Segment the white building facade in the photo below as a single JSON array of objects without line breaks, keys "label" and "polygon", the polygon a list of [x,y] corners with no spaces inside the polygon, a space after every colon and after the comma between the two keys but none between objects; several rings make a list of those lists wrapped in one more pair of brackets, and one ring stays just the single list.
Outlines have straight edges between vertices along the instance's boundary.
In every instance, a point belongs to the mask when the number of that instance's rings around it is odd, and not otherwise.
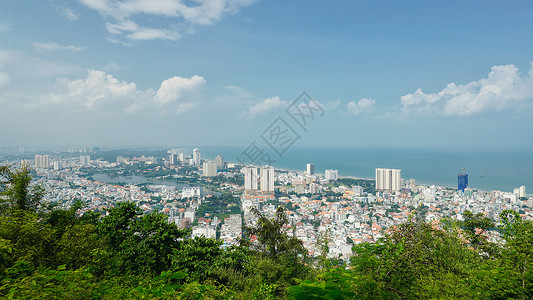
[{"label": "white building facade", "polygon": [[271,166],[263,166],[261,169],[261,173],[260,177],[261,183],[261,191],[264,192],[269,193],[273,193],[274,191],[274,183],[275,179],[274,168]]},{"label": "white building facade", "polygon": [[400,191],[401,187],[401,169],[396,169],[376,168],[376,191],[383,191],[396,192]]}]

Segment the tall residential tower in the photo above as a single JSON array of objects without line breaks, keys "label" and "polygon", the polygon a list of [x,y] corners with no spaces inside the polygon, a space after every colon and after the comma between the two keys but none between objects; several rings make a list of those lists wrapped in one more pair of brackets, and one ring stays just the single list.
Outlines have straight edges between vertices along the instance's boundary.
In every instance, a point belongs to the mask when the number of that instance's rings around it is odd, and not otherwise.
[{"label": "tall residential tower", "polygon": [[315,167],[313,163],[308,163],[307,166],[307,175],[314,175],[315,173]]},{"label": "tall residential tower", "polygon": [[257,190],[258,188],[258,175],[257,168],[255,167],[244,167],[243,170],[245,182],[245,191]]},{"label": "tall residential tower", "polygon": [[271,166],[264,166],[262,167],[261,168],[260,177],[261,187],[261,191],[267,193],[274,193],[274,168]]},{"label": "tall residential tower", "polygon": [[463,168],[461,173],[458,174],[458,191],[464,192],[465,189],[468,185],[468,175],[465,171],[465,168]]},{"label": "tall residential tower", "polygon": [[200,150],[198,148],[194,148],[193,151],[192,156],[193,164],[196,166],[200,166],[201,158]]},{"label": "tall residential tower", "polygon": [[400,191],[401,187],[401,169],[394,169],[376,168],[376,191],[384,191],[395,192]]}]

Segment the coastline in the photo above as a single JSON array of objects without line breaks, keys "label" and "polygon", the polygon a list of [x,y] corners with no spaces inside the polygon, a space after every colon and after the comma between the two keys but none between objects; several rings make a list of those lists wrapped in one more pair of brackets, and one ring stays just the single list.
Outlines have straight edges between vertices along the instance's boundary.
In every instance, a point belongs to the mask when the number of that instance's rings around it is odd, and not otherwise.
[{"label": "coastline", "polygon": [[[428,186],[432,185],[449,188],[456,188],[457,176],[464,166],[469,176],[469,188],[481,191],[496,191],[511,192],[522,185],[533,188],[533,156],[533,152],[512,150],[508,151],[479,151],[467,150],[463,151],[424,149],[378,149],[356,148],[309,148],[295,147],[286,153],[272,164],[276,169],[298,172],[302,172],[306,163],[315,163],[315,172],[323,174],[325,169],[335,169],[339,171],[339,177],[373,180],[374,169],[379,167],[401,169],[404,180],[415,179],[418,185]],[[220,154],[228,161],[238,163],[235,158],[242,152],[243,148],[237,147],[206,147],[201,154],[208,159]]]}]

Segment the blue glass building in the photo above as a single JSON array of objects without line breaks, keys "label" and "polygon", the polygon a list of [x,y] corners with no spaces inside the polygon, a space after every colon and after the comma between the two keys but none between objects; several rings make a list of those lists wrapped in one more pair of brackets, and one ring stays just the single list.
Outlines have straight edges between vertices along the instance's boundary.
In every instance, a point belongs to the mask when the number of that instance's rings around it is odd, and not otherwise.
[{"label": "blue glass building", "polygon": [[468,185],[468,175],[467,173],[463,171],[462,173],[458,174],[458,191],[460,191],[464,192],[465,189]]}]

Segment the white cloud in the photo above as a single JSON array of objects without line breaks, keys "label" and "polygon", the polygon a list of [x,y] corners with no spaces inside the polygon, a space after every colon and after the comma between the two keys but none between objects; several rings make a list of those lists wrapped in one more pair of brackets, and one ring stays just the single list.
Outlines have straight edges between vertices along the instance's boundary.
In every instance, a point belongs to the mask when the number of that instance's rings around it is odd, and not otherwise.
[{"label": "white cloud", "polygon": [[[176,113],[181,113],[191,109],[197,105],[193,102],[177,102],[184,93],[195,90],[205,84],[203,77],[195,75],[190,78],[177,77],[173,77],[162,82],[161,87],[157,92],[152,89],[140,90],[134,82],[122,81],[103,71],[90,69],[86,77],[81,79],[71,80],[64,78],[58,80],[58,86],[56,89],[60,92],[50,93],[33,98],[37,99],[29,106],[33,107],[53,105],[58,105],[67,110],[100,110],[132,113],[141,110],[153,109],[165,105],[165,110],[174,109]],[[168,105],[175,102],[174,107]]]},{"label": "white cloud", "polygon": [[266,99],[263,101],[252,106],[247,110],[242,113],[243,116],[249,118],[253,118],[259,115],[262,115],[277,108],[288,105],[288,102],[282,100],[277,96],[273,97],[271,97]]},{"label": "white cloud", "polygon": [[349,112],[355,115],[361,114],[362,113],[368,110],[375,104],[375,100],[366,98],[363,98],[357,102],[353,101],[352,101],[347,104],[347,108]]},{"label": "white cloud", "polygon": [[205,79],[201,76],[195,75],[190,78],[187,78],[176,76],[163,81],[154,99],[157,104],[162,105],[180,99],[184,93],[196,90],[205,84]]},{"label": "white cloud", "polygon": [[463,85],[449,84],[443,89],[437,93],[431,94],[424,93],[420,88],[413,93],[401,97],[402,110],[406,113],[413,113],[434,115],[465,116],[480,114],[492,111],[499,111],[510,108],[515,108],[527,101],[533,99],[533,63],[528,75],[521,77],[518,68],[513,65],[505,65],[493,66],[487,77]]},{"label": "white cloud", "polygon": [[56,51],[60,50],[65,51],[77,52],[81,51],[85,49],[85,47],[79,47],[71,45],[67,45],[67,46],[60,45],[54,42],[50,42],[52,43],[33,43],[34,48],[38,51]]},{"label": "white cloud", "polygon": [[109,72],[120,70],[125,70],[128,68],[125,66],[123,66],[113,62],[110,62],[104,66],[103,69],[104,71]]},{"label": "white cloud", "polygon": [[166,40],[176,40],[182,37],[177,33],[172,31],[154,28],[140,28],[126,35],[127,38],[133,40],[153,40],[157,39]]},{"label": "white cloud", "polygon": [[[253,4],[256,0],[200,0],[194,1],[195,6],[183,0],[77,0],[91,9],[98,11],[101,15],[112,18],[116,21],[106,24],[107,31],[113,35],[122,36],[131,40],[150,40],[159,39],[176,40],[182,37],[182,33],[189,33],[194,30],[189,26],[200,25],[204,26],[211,25],[220,20],[226,15],[236,13],[242,8]],[[136,15],[149,15],[168,18],[175,21],[178,25],[186,25],[190,27],[179,33],[179,30],[184,26],[173,26],[173,28],[156,28],[137,25],[130,19]]]},{"label": "white cloud", "polygon": [[141,27],[137,24],[131,20],[128,20],[117,23],[106,23],[106,28],[111,34],[120,35],[124,34],[128,39],[133,40],[152,40],[156,39],[169,40],[176,40],[182,37],[178,32],[176,32],[169,30],[145,27]]},{"label": "white cloud", "polygon": [[[135,82],[122,80],[103,70],[93,69],[86,70],[85,75],[79,75],[83,70],[69,64],[45,61],[14,51],[0,49],[0,102],[8,101],[20,109],[34,108],[38,107],[66,112],[96,111],[101,112],[125,112],[132,113],[139,110],[148,110],[159,113],[169,111],[179,113],[190,110],[195,107],[199,99],[195,92],[206,84],[206,80],[201,76],[182,77],[176,76],[164,80],[157,89],[139,89]],[[125,67],[110,63],[106,69],[120,69]]]},{"label": "white cloud", "polygon": [[176,114],[181,114],[193,108],[197,105],[197,103],[189,102],[185,103],[180,103],[176,109]]},{"label": "white cloud", "polygon": [[226,86],[225,88],[233,93],[236,97],[240,99],[244,99],[252,97],[252,93],[246,89],[242,87],[238,86],[233,86],[229,85],[231,86]]},{"label": "white cloud", "polygon": [[68,19],[74,21],[79,19],[78,13],[77,15],[72,9],[64,7],[57,7],[57,12],[58,10],[59,14]]},{"label": "white cloud", "polygon": [[56,102],[64,98],[65,101],[79,101],[84,106],[91,109],[97,102],[109,102],[117,99],[132,98],[139,92],[137,89],[136,84],[132,82],[130,83],[123,81],[121,81],[102,71],[96,70],[88,70],[87,78],[74,80],[66,83],[69,92],[65,95],[57,95],[60,97],[55,97]]}]

